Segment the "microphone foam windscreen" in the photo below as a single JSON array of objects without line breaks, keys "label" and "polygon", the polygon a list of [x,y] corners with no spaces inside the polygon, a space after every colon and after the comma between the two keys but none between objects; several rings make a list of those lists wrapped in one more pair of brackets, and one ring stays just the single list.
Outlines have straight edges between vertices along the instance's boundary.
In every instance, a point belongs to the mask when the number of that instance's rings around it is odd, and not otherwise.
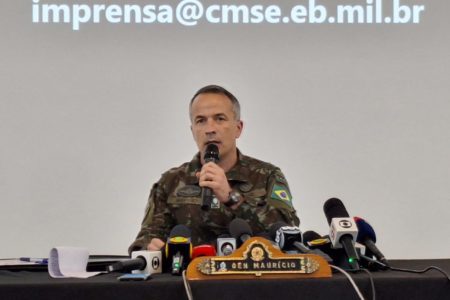
[{"label": "microphone foam windscreen", "polygon": [[303,233],[303,239],[304,243],[306,243],[315,240],[320,239],[323,237],[316,232],[314,231],[307,231]]},{"label": "microphone foam windscreen", "polygon": [[170,238],[175,237],[181,237],[190,238],[191,236],[191,230],[185,225],[179,224],[172,228],[172,229],[170,233]]},{"label": "microphone foam windscreen", "polygon": [[324,212],[327,218],[328,224],[331,224],[331,220],[334,218],[346,218],[350,217],[342,201],[336,198],[331,198],[325,202],[324,207]]},{"label": "microphone foam windscreen", "polygon": [[219,150],[217,145],[213,143],[211,143],[207,145],[204,155],[204,159],[207,160],[212,160],[219,161]]},{"label": "microphone foam windscreen", "polygon": [[358,228],[358,230],[357,241],[361,243],[367,238],[371,239],[374,242],[376,242],[376,235],[374,230],[372,226],[363,219],[358,217],[354,217],[354,219]]},{"label": "microphone foam windscreen", "polygon": [[236,218],[230,222],[229,229],[230,234],[235,238],[237,239],[246,234],[252,236],[253,234],[252,230],[248,224],[247,222],[242,219],[238,218]]},{"label": "microphone foam windscreen", "polygon": [[202,256],[216,256],[216,252],[215,248],[211,245],[200,245],[195,247],[194,247],[192,251],[192,259]]}]

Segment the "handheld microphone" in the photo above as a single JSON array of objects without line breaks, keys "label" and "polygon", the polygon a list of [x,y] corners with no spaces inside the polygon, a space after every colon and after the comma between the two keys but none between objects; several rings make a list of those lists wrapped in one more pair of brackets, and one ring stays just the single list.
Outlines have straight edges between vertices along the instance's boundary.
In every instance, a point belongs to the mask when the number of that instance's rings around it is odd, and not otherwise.
[{"label": "handheld microphone", "polygon": [[153,251],[141,250],[139,251],[133,251],[131,254],[131,259],[123,260],[110,265],[106,267],[107,272],[118,272],[116,271],[125,272],[130,272],[137,274],[153,274],[162,272],[161,251]]},{"label": "handheld microphone", "polygon": [[[204,155],[204,159],[205,163],[211,162],[218,163],[219,161],[219,153],[218,146],[215,144],[211,143],[207,145]],[[214,196],[212,189],[208,187],[204,187],[202,190],[202,203],[201,208],[204,210],[208,210],[212,207],[211,206]]]},{"label": "handheld microphone", "polygon": [[354,217],[358,229],[357,242],[358,242],[366,246],[367,250],[370,252],[365,255],[370,257],[372,253],[376,257],[378,261],[382,262],[383,264],[387,266],[389,265],[387,260],[385,257],[375,244],[376,242],[376,235],[374,230],[372,226],[367,222],[363,219],[358,217]]},{"label": "handheld microphone", "polygon": [[194,247],[192,253],[192,259],[203,256],[216,256],[216,249],[211,245],[200,245]]},{"label": "handheld microphone", "polygon": [[144,270],[147,266],[147,262],[145,258],[141,256],[138,256],[138,257],[117,262],[106,267],[107,272],[119,272],[117,271],[125,272],[129,272],[133,270]]},{"label": "handheld microphone", "polygon": [[330,233],[329,235],[333,248],[344,248],[348,261],[349,266],[354,270],[359,270],[359,262],[358,264],[359,257],[356,251],[355,242],[358,230],[352,218],[350,218],[346,209],[341,200],[335,198],[331,198],[324,203],[324,212],[327,218],[328,223],[330,226]]},{"label": "handheld microphone", "polygon": [[232,254],[236,249],[236,238],[223,235],[217,238],[217,255],[220,256],[224,256]]},{"label": "handheld microphone", "polygon": [[182,271],[187,268],[187,266],[190,261],[192,254],[191,231],[187,226],[179,224],[174,227],[171,231],[167,242],[165,248],[165,252],[167,267],[170,266],[170,270],[173,275],[181,275]]},{"label": "handheld microphone", "polygon": [[238,218],[235,218],[230,222],[229,227],[229,231],[232,237],[233,237],[240,242],[241,245],[243,243],[250,238],[253,234],[252,230],[247,222],[242,219]]}]

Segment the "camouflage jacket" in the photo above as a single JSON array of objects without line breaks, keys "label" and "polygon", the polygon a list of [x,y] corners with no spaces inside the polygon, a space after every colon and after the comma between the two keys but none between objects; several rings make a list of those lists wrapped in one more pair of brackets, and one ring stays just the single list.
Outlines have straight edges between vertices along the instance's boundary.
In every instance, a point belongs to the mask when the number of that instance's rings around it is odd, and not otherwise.
[{"label": "camouflage jacket", "polygon": [[192,241],[194,245],[212,243],[219,235],[228,233],[228,224],[235,218],[242,218],[248,222],[254,233],[267,232],[271,225],[279,221],[283,221],[289,224],[298,226],[300,222],[292,205],[292,199],[287,182],[280,169],[268,163],[243,155],[238,150],[238,161],[235,166],[226,173],[229,182],[232,189],[240,193],[244,200],[235,211],[222,204],[217,208],[213,208],[207,211],[201,209],[202,200],[201,195],[201,188],[195,175],[201,168],[200,158],[198,152],[191,162],[184,163],[179,167],[171,169],[162,175],[161,179],[153,185],[149,198],[144,218],[139,232],[136,239],[129,248],[129,252],[146,248],[152,238],[158,238],[165,241],[173,227],[178,224],[184,224],[192,230]]}]

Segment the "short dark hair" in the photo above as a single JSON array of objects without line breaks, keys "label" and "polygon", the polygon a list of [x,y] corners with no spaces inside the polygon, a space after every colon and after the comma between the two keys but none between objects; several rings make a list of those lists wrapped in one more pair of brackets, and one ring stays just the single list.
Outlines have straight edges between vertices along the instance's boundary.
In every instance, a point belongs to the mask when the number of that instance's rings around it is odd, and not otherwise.
[{"label": "short dark hair", "polygon": [[190,101],[189,110],[191,116],[191,112],[192,104],[194,100],[198,95],[203,94],[211,93],[214,94],[221,94],[227,97],[231,102],[233,106],[233,110],[235,117],[236,120],[240,120],[240,104],[237,98],[230,92],[223,87],[216,85],[209,85],[199,89],[194,95]]}]

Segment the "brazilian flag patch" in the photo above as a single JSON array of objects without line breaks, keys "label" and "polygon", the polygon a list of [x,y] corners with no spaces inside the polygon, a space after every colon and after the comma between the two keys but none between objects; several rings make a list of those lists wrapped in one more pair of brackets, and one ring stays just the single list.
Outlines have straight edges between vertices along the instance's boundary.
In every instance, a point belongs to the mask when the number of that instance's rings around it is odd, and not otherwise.
[{"label": "brazilian flag patch", "polygon": [[289,205],[292,206],[291,200],[292,198],[290,194],[288,189],[284,186],[282,185],[274,184],[272,191],[271,198],[277,200],[279,200],[285,202]]}]

